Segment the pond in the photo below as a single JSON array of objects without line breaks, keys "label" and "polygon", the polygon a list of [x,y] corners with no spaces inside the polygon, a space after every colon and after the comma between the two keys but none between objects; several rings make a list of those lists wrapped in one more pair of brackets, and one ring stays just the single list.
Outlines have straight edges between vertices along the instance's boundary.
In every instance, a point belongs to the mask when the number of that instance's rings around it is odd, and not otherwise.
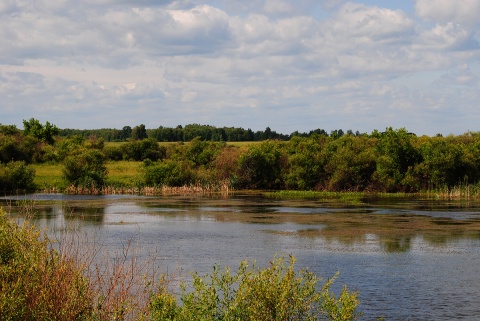
[{"label": "pond", "polygon": [[170,196],[150,197],[128,196],[70,196],[59,194],[36,194],[18,197],[2,197],[0,204],[14,215],[29,214],[37,225],[55,229],[67,227],[100,237],[106,246],[113,251],[119,250],[132,240],[144,256],[153,252],[164,269],[187,275],[193,270],[203,274],[211,272],[214,265],[237,267],[239,262],[245,260],[255,260],[263,267],[276,255],[294,255],[298,260],[297,267],[306,267],[325,279],[340,271],[336,284],[337,289],[343,284],[360,293],[362,320],[373,320],[382,316],[387,320],[478,320],[480,313],[480,203],[473,203],[411,198],[365,198],[359,201],[344,203],[326,200],[296,200],[272,199],[254,195],[235,194],[227,196],[206,197],[198,196]]}]

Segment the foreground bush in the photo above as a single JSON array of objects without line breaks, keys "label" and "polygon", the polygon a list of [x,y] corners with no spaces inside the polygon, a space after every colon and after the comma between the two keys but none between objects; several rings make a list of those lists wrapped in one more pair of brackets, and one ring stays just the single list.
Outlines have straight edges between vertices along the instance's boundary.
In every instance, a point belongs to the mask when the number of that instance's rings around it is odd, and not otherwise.
[{"label": "foreground bush", "polygon": [[357,316],[356,309],[359,303],[357,299],[357,293],[350,292],[344,287],[338,300],[330,290],[334,278],[328,281],[317,291],[317,287],[320,280],[315,274],[306,270],[295,271],[295,260],[292,256],[287,265],[282,257],[273,261],[268,268],[260,269],[255,266],[249,267],[247,262],[243,262],[236,273],[232,274],[229,267],[221,271],[216,267],[212,274],[202,277],[197,274],[193,275],[193,289],[189,292],[184,284],[179,304],[176,299],[166,287],[161,287],[157,294],[152,297],[150,306],[151,320],[174,320],[178,321],[189,320],[260,320],[264,321],[275,320],[355,320]]},{"label": "foreground bush", "polygon": [[72,259],[62,257],[56,252],[49,249],[49,241],[45,238],[40,239],[41,235],[37,229],[26,223],[20,226],[6,217],[4,211],[0,209],[0,315],[2,320],[86,320],[91,313],[92,296],[89,291],[88,280],[82,275],[81,271]]}]

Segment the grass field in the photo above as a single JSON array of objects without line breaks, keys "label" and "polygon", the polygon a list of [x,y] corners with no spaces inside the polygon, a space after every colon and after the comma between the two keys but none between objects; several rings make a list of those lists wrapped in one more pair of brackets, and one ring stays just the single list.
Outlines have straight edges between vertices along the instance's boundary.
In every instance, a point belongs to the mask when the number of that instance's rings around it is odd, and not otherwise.
[{"label": "grass field", "polygon": [[142,162],[128,161],[118,161],[114,162],[107,162],[107,168],[108,172],[107,185],[133,186],[135,186],[137,182],[141,180],[141,170]]},{"label": "grass field", "polygon": [[34,181],[35,185],[40,189],[50,189],[54,188],[59,189],[63,189],[66,184],[62,177],[62,172],[63,166],[60,164],[36,164],[32,166],[34,166],[36,173]]},{"label": "grass field", "polygon": [[[117,186],[135,186],[135,183],[140,180],[142,162],[126,161],[118,161],[116,162],[108,162],[106,164],[108,172],[107,184]],[[35,164],[34,166],[36,173],[34,182],[39,189],[44,190],[48,190],[53,188],[58,189],[63,189],[67,187],[67,183],[63,179],[62,175],[63,164]]]}]

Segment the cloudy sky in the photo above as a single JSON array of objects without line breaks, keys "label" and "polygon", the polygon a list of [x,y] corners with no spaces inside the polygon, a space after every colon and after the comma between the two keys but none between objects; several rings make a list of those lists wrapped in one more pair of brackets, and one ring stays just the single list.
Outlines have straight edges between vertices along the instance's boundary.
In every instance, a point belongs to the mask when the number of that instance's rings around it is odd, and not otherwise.
[{"label": "cloudy sky", "polygon": [[302,132],[320,128],[328,131],[338,129],[366,132],[387,127],[402,128],[420,134],[460,134],[470,130],[480,132],[480,0],[363,0],[353,1],[331,0],[178,0],[0,0],[0,123],[22,126],[22,120],[34,117],[43,122],[49,121],[61,128],[115,128],[145,124],[147,128],[170,127],[195,123],[220,127],[229,126],[264,130],[267,126],[278,132],[288,134],[296,130]]}]

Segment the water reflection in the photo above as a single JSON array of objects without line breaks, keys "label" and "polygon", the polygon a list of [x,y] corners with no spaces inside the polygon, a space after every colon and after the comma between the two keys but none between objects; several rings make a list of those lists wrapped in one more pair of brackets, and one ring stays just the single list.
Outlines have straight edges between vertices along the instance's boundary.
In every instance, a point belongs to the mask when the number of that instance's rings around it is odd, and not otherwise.
[{"label": "water reflection", "polygon": [[[250,259],[266,264],[275,253],[294,254],[299,260],[299,266],[304,266],[324,277],[329,277],[340,270],[339,286],[346,282],[352,289],[359,290],[366,321],[382,316],[394,320],[449,320],[460,316],[473,320],[480,314],[480,220],[480,206],[476,203],[458,203],[411,199],[377,200],[364,200],[357,205],[305,200],[277,200],[235,195],[229,198],[205,198],[196,196],[140,197],[125,196],[89,197],[41,194],[11,198],[0,198],[0,205],[8,208],[11,214],[18,217],[28,212],[37,224],[53,230],[64,227],[87,233],[98,233],[106,246],[117,249],[133,238],[141,250],[158,250],[158,258],[170,270],[209,272],[216,263],[235,267],[239,261]],[[31,201],[29,210],[22,208],[24,200]]]}]

